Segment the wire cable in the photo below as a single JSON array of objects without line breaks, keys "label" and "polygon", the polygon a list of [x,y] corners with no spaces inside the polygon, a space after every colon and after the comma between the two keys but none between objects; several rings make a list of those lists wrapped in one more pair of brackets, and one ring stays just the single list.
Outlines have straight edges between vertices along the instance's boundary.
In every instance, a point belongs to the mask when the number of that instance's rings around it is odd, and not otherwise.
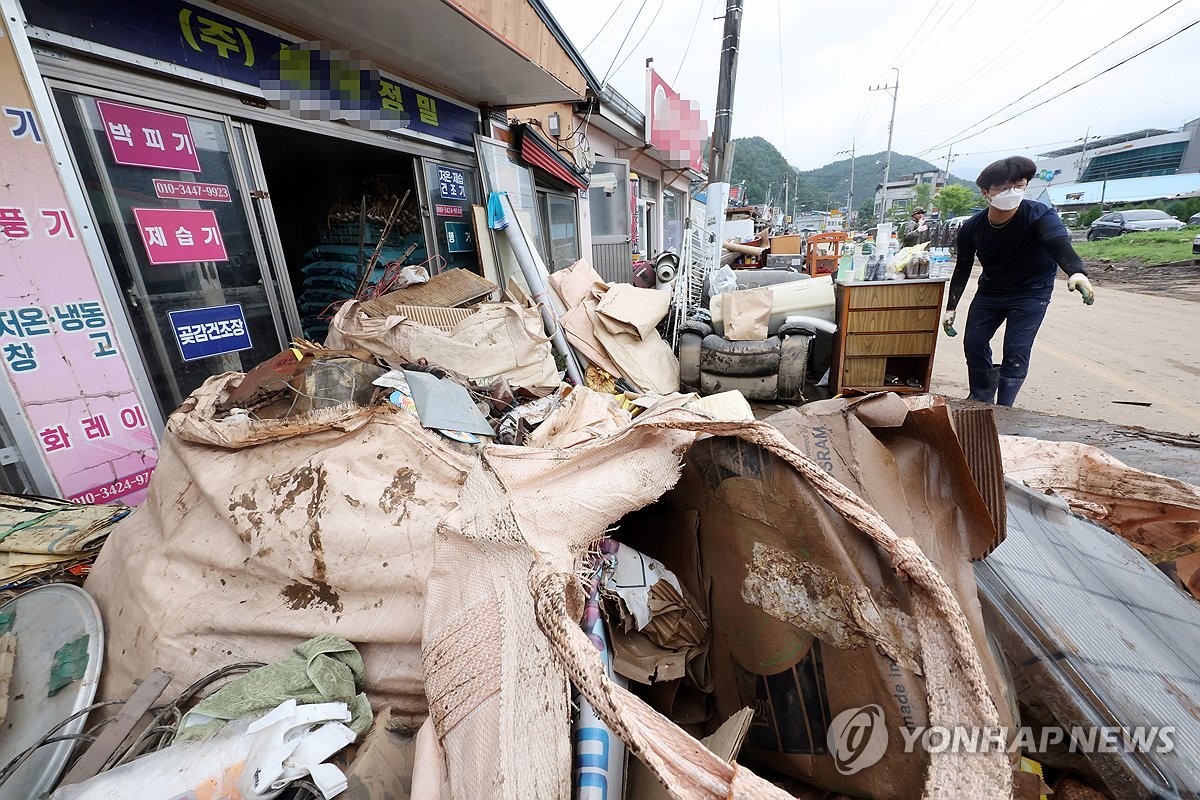
[{"label": "wire cable", "polygon": [[659,5],[646,28],[639,39],[617,66],[615,71],[621,69],[628,60],[637,50],[653,27],[659,16],[665,4],[665,0],[660,0]]},{"label": "wire cable", "polygon": [[940,0],[937,2],[933,3],[926,15],[918,25],[908,40],[898,53],[893,57],[889,63],[895,64],[898,66],[904,66],[901,61],[901,57],[908,49],[910,45],[914,42],[924,26],[940,3]]},{"label": "wire cable", "polygon": [[782,0],[776,0],[777,16],[778,54],[780,85],[780,106],[783,136],[783,153],[785,160],[790,164],[788,157],[789,145],[787,119],[787,105],[785,85],[785,74],[783,54],[782,14],[781,9]]},{"label": "wire cable", "polygon": [[[974,137],[1026,114],[1104,75],[1176,37],[1199,24],[1200,18],[1192,22],[1146,47],[1088,78],[1017,113],[960,139],[958,133],[932,147],[926,149],[917,154],[919,156],[953,143],[957,143]],[[970,130],[973,125],[963,131]]]},{"label": "wire cable", "polygon": [[618,4],[608,18],[598,29],[589,42],[582,47],[580,51],[581,53],[587,50],[605,33],[610,29],[610,25],[626,2],[628,0],[620,0]]},{"label": "wire cable", "polygon": [[696,30],[705,5],[705,0],[699,0],[697,12],[692,29],[685,46],[685,50],[681,58],[679,66],[672,82],[672,86],[677,83],[683,67],[690,51],[690,46],[695,37]]},{"label": "wire cable", "polygon": [[1036,92],[1047,86],[1088,61],[1161,16],[1172,8],[1181,4],[1184,0],[1177,0],[1166,8],[1156,13],[1110,42],[1064,70],[1057,75],[1024,94],[976,123],[977,125],[1005,111]]},{"label": "wire cable", "polygon": [[1008,52],[1010,47],[1023,36],[1028,40],[1019,52],[1023,52],[1038,42],[1038,37],[1029,37],[1025,31],[1031,29],[1038,30],[1041,23],[1070,0],[1060,0],[1055,5],[1046,10],[1043,14],[1028,25],[1016,28],[990,51],[982,57],[969,72],[955,80],[955,88],[949,92],[936,94],[928,100],[910,109],[900,116],[897,123],[908,123],[914,121],[919,117],[924,117],[927,110],[936,107],[945,107],[953,100],[962,96],[972,88],[972,82]]},{"label": "wire cable", "polygon": [[637,22],[645,8],[648,0],[643,0],[635,14],[632,22],[626,30],[625,35],[614,54],[613,59],[601,82],[601,90],[607,87],[608,80],[619,57],[621,51],[624,47]]}]

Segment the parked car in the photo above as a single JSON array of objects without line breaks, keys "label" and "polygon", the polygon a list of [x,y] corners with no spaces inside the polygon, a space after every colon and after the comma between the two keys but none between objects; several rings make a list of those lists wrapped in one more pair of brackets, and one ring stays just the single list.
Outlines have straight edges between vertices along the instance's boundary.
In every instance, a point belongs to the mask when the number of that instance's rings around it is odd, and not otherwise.
[{"label": "parked car", "polygon": [[1193,255],[1197,256],[1195,261],[1197,265],[1200,265],[1200,235],[1198,235],[1193,239],[1192,251]]},{"label": "parked car", "polygon": [[1075,226],[1079,220],[1079,213],[1074,211],[1065,211],[1060,213],[1060,217],[1064,225],[1070,227]]},{"label": "parked car", "polygon": [[1104,214],[1090,225],[1087,236],[1088,241],[1109,238],[1132,232],[1163,230],[1175,230],[1185,227],[1184,223],[1160,210],[1150,209],[1135,209]]},{"label": "parked car", "polygon": [[1200,212],[1189,217],[1187,224],[1190,226],[1196,225],[1200,225]]}]

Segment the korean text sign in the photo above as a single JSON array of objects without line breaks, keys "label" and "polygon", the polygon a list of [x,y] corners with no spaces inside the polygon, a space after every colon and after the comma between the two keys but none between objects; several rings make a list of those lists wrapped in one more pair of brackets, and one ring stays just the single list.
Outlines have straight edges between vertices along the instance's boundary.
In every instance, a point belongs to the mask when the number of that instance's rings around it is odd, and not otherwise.
[{"label": "korean text sign", "polygon": [[104,100],[95,100],[114,159],[116,164],[200,172],[200,165],[188,121],[185,116]]},{"label": "korean text sign", "polygon": [[33,435],[62,496],[79,500],[140,502],[156,460],[155,439],[115,333],[113,316],[104,301],[81,237],[80,221],[73,217],[52,156],[46,145],[45,131],[21,72],[4,21],[0,21],[0,102],[6,179],[0,183],[0,356],[5,376],[22,406]]},{"label": "korean text sign", "polygon": [[169,311],[168,315],[184,361],[192,361],[220,354],[249,349],[252,345],[242,307],[239,303],[214,307]]},{"label": "korean text sign", "polygon": [[227,254],[219,229],[215,213],[210,210],[133,208],[133,212],[151,265],[155,265],[227,260]]},{"label": "korean text sign", "polygon": [[[258,88],[266,65],[296,40],[230,13],[210,2],[122,0],[23,0],[22,8],[30,25],[144,56],[166,64],[180,66]],[[395,78],[380,75],[374,82],[368,107],[384,112],[398,112],[409,117],[406,130],[470,146],[480,118],[477,110],[428,93]]]}]

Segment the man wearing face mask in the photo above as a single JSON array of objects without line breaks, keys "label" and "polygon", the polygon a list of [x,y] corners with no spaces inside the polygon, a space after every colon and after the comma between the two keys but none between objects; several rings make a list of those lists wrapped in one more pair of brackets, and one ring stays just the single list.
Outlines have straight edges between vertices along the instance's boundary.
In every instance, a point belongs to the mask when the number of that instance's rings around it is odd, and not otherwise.
[{"label": "man wearing face mask", "polygon": [[[943,326],[949,336],[956,335],[953,327],[957,305],[967,285],[976,255],[983,269],[977,291],[969,309],[964,340],[971,399],[1012,407],[1027,374],[1032,346],[1047,309],[1058,267],[1068,275],[1067,289],[1080,292],[1085,305],[1094,303],[1094,291],[1059,216],[1046,205],[1023,199],[1024,189],[1037,170],[1033,161],[1016,155],[990,164],[976,180],[989,206],[966,221],[958,231],[956,267],[951,280]],[[990,342],[1002,323],[1005,327],[1002,363],[994,365]]]}]

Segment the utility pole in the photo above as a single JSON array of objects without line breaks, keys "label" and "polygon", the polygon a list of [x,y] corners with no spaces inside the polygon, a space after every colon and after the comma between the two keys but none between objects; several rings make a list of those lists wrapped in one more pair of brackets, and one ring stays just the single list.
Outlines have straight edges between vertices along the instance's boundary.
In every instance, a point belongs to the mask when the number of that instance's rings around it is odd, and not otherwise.
[{"label": "utility pole", "polygon": [[948,185],[950,175],[949,171],[952,158],[952,153],[953,143],[951,143],[948,150],[946,158],[946,166],[944,172],[945,173],[943,181],[943,186]]},{"label": "utility pole", "polygon": [[727,0],[719,74],[710,168],[710,181],[728,184],[733,159],[727,158],[726,149],[731,137],[732,111],[742,16],[742,0]]},{"label": "utility pole", "polygon": [[785,215],[787,215],[787,211],[785,210],[789,208],[790,194],[790,177],[785,180],[785,199],[784,203],[785,211]]},{"label": "utility pole", "polygon": [[887,91],[892,94],[893,100],[891,115],[888,128],[888,136],[887,151],[885,159],[885,169],[882,188],[881,218],[887,218],[887,202],[888,184],[890,177],[890,166],[895,117],[899,83],[899,70],[896,66],[891,68],[896,72],[895,83],[891,86],[884,85],[875,87],[870,87],[869,91]]},{"label": "utility pole", "polygon": [[728,206],[729,180],[733,157],[731,138],[732,110],[742,15],[742,0],[727,0],[718,79],[718,87],[710,158],[704,231],[712,245],[712,250],[708,255],[706,269],[694,279],[704,281],[708,272],[720,266],[726,211]]},{"label": "utility pole", "polygon": [[855,171],[855,151],[856,143],[852,138],[852,148],[848,151],[840,151],[836,154],[847,154],[851,155],[851,170],[850,185],[848,190],[847,209],[845,219],[847,230],[849,229],[853,214],[853,204]]},{"label": "utility pole", "polygon": [[[1092,138],[1090,135],[1090,125],[1083,138],[1083,147],[1081,153],[1079,164],[1079,171],[1076,177],[1076,182],[1082,182],[1082,177],[1087,165],[1086,162],[1086,155],[1089,143]],[[1096,136],[1097,139],[1102,137]]]}]

